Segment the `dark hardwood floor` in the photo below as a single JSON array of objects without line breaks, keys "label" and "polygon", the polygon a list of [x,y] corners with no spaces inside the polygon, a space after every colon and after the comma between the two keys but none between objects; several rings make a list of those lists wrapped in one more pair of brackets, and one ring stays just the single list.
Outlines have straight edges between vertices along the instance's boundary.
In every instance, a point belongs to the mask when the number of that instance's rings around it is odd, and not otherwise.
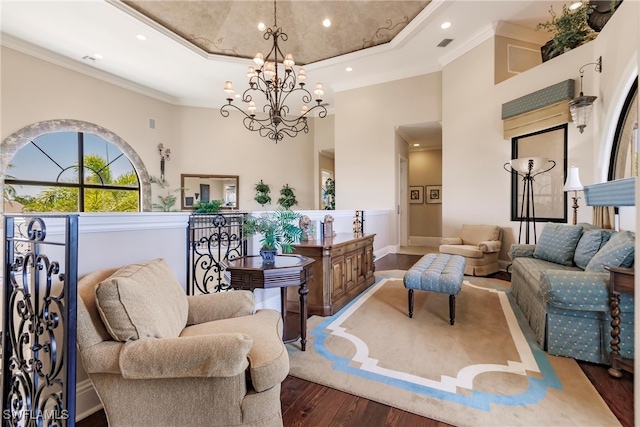
[{"label": "dark hardwood floor", "polygon": [[[288,427],[296,426],[319,427],[339,426],[346,427],[374,427],[379,426],[396,427],[433,427],[447,426],[447,424],[432,420],[313,383],[289,376],[283,382],[281,395],[284,425]],[[606,366],[582,362],[578,362],[581,368],[624,427],[633,425],[633,376],[625,372],[623,378],[616,379],[609,376]],[[376,270],[408,269],[422,256],[410,255],[390,254],[376,260]],[[107,426],[103,410],[98,412],[77,423],[77,427],[103,427]]]}]

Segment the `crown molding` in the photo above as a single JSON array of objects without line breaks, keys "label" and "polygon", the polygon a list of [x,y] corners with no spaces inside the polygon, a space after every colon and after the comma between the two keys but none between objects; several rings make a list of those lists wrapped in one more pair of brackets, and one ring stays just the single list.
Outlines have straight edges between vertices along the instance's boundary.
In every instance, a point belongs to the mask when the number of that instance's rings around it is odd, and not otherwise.
[{"label": "crown molding", "polygon": [[70,70],[120,87],[167,103],[181,105],[181,100],[150,88],[133,82],[102,70],[95,68],[28,42],[4,33],[0,33],[0,45]]}]

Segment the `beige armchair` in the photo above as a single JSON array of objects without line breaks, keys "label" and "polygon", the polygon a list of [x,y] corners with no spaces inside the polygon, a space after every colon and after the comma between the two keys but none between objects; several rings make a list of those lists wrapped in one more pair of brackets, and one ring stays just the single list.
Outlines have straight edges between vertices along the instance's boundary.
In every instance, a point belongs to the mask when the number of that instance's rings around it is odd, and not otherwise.
[{"label": "beige armchair", "polygon": [[459,238],[445,238],[441,240],[441,244],[438,250],[442,253],[464,256],[466,260],[465,275],[486,276],[499,271],[498,261],[498,257],[501,247],[501,243],[502,231],[500,227],[491,225],[474,225],[464,224]]},{"label": "beige armchair", "polygon": [[255,303],[252,292],[238,291],[188,297],[164,260],[157,259],[147,263],[131,264],[119,269],[100,270],[83,277],[78,284],[78,321],[77,344],[82,361],[102,403],[110,426],[282,426],[280,386],[289,371],[289,358],[282,341],[282,321],[279,313],[272,310],[260,310],[252,314]]}]

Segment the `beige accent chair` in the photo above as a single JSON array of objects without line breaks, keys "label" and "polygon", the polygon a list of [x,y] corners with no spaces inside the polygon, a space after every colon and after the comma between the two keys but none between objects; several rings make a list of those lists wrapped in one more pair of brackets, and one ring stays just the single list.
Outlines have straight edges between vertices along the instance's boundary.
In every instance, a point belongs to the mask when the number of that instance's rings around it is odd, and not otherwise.
[{"label": "beige accent chair", "polygon": [[495,273],[499,271],[498,258],[502,243],[502,231],[500,227],[491,225],[474,225],[464,224],[459,238],[446,238],[442,239],[439,248],[440,253],[464,256],[466,261],[465,271],[465,275],[479,276],[486,276]]},{"label": "beige accent chair", "polygon": [[144,263],[130,264],[120,269],[99,270],[83,277],[78,284],[78,316],[77,345],[82,361],[103,405],[110,426],[283,426],[280,397],[281,383],[289,373],[289,358],[282,340],[282,321],[279,312],[271,310],[259,310],[253,314],[255,304],[254,295],[246,290],[188,297],[163,258]]}]

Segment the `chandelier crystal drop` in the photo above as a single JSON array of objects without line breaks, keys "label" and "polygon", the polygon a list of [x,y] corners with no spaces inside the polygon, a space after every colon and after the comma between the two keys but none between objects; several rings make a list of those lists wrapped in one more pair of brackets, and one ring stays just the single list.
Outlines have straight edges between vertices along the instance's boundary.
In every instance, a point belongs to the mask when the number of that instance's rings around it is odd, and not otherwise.
[{"label": "chandelier crystal drop", "polygon": [[[298,69],[297,76],[294,69],[295,63],[292,53],[283,54],[279,46],[279,41],[287,41],[288,37],[277,24],[276,9],[276,4],[274,0],[274,27],[266,29],[263,36],[265,40],[273,39],[273,46],[266,56],[259,52],[253,57],[254,66],[248,67],[247,74],[249,88],[244,91],[242,98],[248,112],[233,104],[235,92],[232,81],[226,81],[224,85],[224,91],[227,95],[227,104],[223,105],[220,110],[223,117],[229,117],[231,108],[237,110],[243,114],[243,123],[246,129],[258,132],[262,137],[266,137],[276,142],[281,141],[285,135],[294,137],[300,132],[308,133],[309,129],[307,119],[315,109],[320,118],[326,117],[327,111],[322,102],[324,91],[322,83],[317,83],[313,91],[315,99],[305,87],[307,76],[303,68]],[[297,99],[303,103],[300,114],[294,117],[289,115],[289,106],[284,103],[288,100]],[[260,116],[256,115],[257,104],[262,96],[266,99]],[[316,105],[308,106],[314,99]]]}]

